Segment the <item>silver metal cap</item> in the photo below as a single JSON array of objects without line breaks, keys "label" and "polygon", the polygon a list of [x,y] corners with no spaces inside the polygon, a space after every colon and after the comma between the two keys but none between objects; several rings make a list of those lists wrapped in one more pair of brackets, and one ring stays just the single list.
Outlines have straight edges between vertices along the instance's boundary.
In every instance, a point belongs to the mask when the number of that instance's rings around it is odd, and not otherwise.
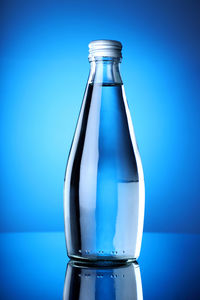
[{"label": "silver metal cap", "polygon": [[88,57],[90,61],[93,57],[98,57],[96,56],[103,57],[110,57],[121,58],[122,56],[121,52],[122,48],[122,44],[118,41],[112,40],[95,40],[89,43],[89,55]]}]

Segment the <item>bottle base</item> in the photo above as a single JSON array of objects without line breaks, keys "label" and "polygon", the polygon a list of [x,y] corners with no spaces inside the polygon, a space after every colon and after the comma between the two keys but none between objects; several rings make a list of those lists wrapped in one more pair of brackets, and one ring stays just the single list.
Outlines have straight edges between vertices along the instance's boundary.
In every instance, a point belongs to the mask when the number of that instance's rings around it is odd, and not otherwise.
[{"label": "bottle base", "polygon": [[136,258],[111,257],[107,256],[101,257],[97,256],[87,257],[82,257],[74,255],[68,255],[68,257],[72,260],[84,265],[102,266],[106,266],[121,265],[129,263],[136,262]]}]

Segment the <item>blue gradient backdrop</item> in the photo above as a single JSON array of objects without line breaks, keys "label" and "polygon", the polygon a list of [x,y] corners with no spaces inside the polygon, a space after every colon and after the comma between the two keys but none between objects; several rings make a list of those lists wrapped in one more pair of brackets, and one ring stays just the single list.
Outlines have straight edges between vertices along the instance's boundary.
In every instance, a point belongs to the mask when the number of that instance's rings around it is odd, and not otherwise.
[{"label": "blue gradient backdrop", "polygon": [[200,183],[200,110],[199,87],[200,47],[199,39],[200,27],[200,12],[199,1],[172,0],[168,1],[153,0],[135,1],[100,1],[23,0],[5,0],[1,2],[0,19],[1,37],[0,62],[0,176],[0,231],[63,231],[63,186],[65,166],[78,115],[89,70],[88,55],[88,44],[91,40],[104,38],[120,40],[124,45],[121,70],[144,168],[146,187],[145,231],[170,232],[200,232]]}]

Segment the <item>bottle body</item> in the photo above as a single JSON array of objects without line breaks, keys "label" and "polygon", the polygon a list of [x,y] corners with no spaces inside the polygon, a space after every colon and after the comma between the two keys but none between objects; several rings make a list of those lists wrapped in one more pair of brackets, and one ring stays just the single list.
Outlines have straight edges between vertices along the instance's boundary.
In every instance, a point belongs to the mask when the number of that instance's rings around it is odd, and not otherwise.
[{"label": "bottle body", "polygon": [[130,259],[137,259],[140,251],[143,227],[144,209],[144,180],[141,162],[135,138],[129,110],[126,100],[122,80],[116,80],[116,76],[108,76],[110,67],[113,71],[117,67],[109,61],[100,61],[100,65],[96,64],[95,69],[90,77],[87,85],[67,165],[64,186],[64,201],[65,229],[68,257],[77,259],[90,260],[126,261]]}]

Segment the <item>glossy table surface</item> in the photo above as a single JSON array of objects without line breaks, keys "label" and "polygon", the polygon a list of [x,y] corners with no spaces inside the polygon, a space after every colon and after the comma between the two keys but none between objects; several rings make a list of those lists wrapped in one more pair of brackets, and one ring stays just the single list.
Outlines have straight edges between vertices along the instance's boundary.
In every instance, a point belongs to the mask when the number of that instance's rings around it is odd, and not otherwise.
[{"label": "glossy table surface", "polygon": [[[77,275],[79,279],[72,279],[72,274],[70,270],[66,271],[69,260],[66,253],[64,233],[60,232],[50,232],[46,233],[0,233],[0,299],[30,299],[43,299],[47,300],[54,299],[63,299],[63,291],[71,289],[71,297],[65,295],[65,300],[101,300],[129,300],[142,299],[142,295],[135,296],[131,289],[138,283],[133,274],[126,272],[126,268],[122,266],[115,273],[111,268],[105,271],[100,268],[89,269],[89,272],[84,273],[81,280],[81,272]],[[200,299],[200,235],[186,234],[152,233],[144,233],[143,238],[141,254],[138,260],[141,279],[141,286],[144,300],[156,299],[169,300],[178,299],[196,300]],[[95,277],[95,285],[90,284],[91,275]],[[80,293],[80,284],[85,290],[85,292]]]}]

